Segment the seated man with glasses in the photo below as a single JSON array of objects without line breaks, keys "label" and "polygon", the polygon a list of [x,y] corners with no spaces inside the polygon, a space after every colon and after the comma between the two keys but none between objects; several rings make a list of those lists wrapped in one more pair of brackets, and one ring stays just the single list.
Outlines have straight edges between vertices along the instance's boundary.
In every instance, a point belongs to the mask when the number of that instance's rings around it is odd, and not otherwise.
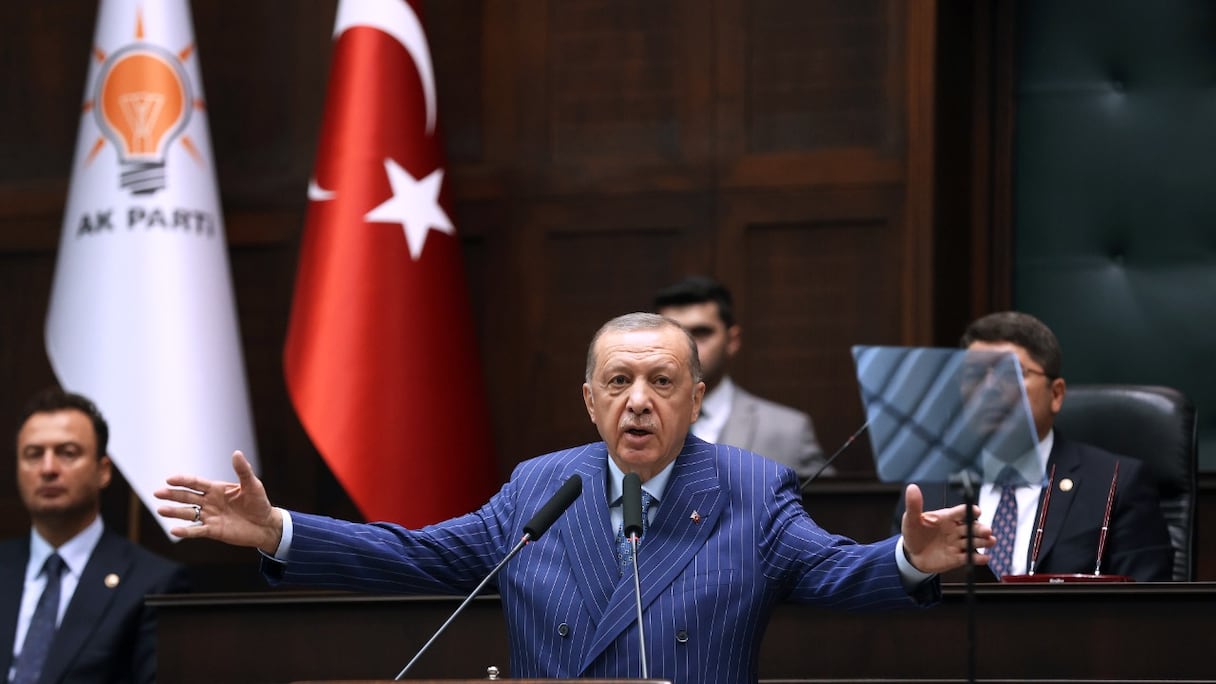
[{"label": "seated man with glasses", "polygon": [[[992,527],[997,540],[989,566],[998,578],[1008,575],[1070,573],[1124,575],[1139,581],[1170,581],[1173,553],[1151,474],[1140,461],[1071,440],[1053,429],[1054,419],[1065,401],[1066,384],[1061,374],[1062,354],[1057,338],[1045,324],[1028,314],[1013,311],[990,314],[971,323],[962,336],[961,347],[974,352],[1011,352],[1017,357],[1038,441],[1034,477],[1021,476],[1010,482],[986,481],[979,492],[980,522]],[[927,505],[938,506],[961,501],[961,494],[942,483],[920,483]],[[1041,535],[1035,533],[1045,501],[1049,503]],[[964,393],[969,378],[963,373]],[[1108,530],[1101,529],[1109,518]]]}]

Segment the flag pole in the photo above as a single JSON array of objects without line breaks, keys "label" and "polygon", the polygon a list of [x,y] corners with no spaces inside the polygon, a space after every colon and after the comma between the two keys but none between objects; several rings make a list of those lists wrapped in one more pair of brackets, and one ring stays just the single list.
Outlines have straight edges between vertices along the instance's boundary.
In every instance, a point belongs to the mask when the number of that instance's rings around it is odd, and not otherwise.
[{"label": "flag pole", "polygon": [[135,543],[139,543],[141,527],[140,515],[142,507],[142,503],[134,490],[130,489],[128,493],[129,497],[128,503],[127,536],[129,540]]}]

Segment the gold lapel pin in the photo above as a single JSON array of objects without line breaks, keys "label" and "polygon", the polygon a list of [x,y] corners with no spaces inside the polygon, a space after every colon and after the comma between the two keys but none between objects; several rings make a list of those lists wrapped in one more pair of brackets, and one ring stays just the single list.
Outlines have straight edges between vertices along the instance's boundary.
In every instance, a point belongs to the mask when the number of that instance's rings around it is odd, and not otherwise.
[{"label": "gold lapel pin", "polygon": [[120,578],[118,574],[112,573],[108,573],[103,580],[106,587],[112,589],[118,586],[120,582]]},{"label": "gold lapel pin", "polygon": [[1060,481],[1059,486],[1060,491],[1065,492],[1069,492],[1074,487],[1074,483],[1070,478],[1065,478]]}]

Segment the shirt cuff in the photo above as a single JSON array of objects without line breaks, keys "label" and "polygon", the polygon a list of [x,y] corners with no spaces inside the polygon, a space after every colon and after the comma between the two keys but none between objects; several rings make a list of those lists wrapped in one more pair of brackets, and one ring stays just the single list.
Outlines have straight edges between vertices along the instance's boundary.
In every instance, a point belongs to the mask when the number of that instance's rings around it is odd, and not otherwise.
[{"label": "shirt cuff", "polygon": [[910,592],[927,580],[933,577],[935,573],[925,573],[914,567],[908,557],[904,544],[902,534],[897,542],[895,549],[896,562],[904,588]]},{"label": "shirt cuff", "polygon": [[293,525],[290,513],[286,509],[276,508],[281,512],[283,527],[281,539],[279,544],[272,556],[259,549],[258,550],[263,556],[271,560],[281,563],[286,563],[287,561],[293,536]]}]

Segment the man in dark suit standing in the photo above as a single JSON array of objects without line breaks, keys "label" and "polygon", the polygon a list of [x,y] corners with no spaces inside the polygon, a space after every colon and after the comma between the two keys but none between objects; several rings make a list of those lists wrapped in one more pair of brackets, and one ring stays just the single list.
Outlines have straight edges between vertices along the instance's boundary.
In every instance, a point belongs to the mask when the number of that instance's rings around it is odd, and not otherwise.
[{"label": "man in dark suit standing", "polygon": [[742,346],[742,328],[736,320],[731,293],[722,283],[705,276],[691,276],[658,291],[653,302],[656,312],[674,320],[690,332],[697,343],[706,389],[701,415],[692,427],[693,434],[708,442],[738,446],[789,466],[803,479],[819,474],[832,475],[835,471],[830,466],[824,470],[824,453],[816,437],[811,417],[807,413],[754,395],[735,383],[730,376],[730,364]]},{"label": "man in dark suit standing", "polygon": [[[1057,338],[1046,325],[1034,317],[1021,312],[1009,311],[990,314],[971,323],[962,336],[961,347],[978,352],[1012,352],[1018,359],[1037,436],[1037,467],[1031,476],[1019,478],[1007,494],[999,482],[986,482],[979,492],[980,521],[995,528],[995,521],[1007,510],[1012,534],[999,538],[994,554],[1009,545],[1004,560],[997,554],[989,565],[998,576],[1026,574],[1032,559],[1035,531],[1047,490],[1051,488],[1047,515],[1034,569],[1036,573],[1093,573],[1097,564],[1099,541],[1110,488],[1118,464],[1116,487],[1101,567],[1103,574],[1126,575],[1138,581],[1170,581],[1172,574],[1172,548],[1151,475],[1140,461],[1071,440],[1052,428],[1065,399],[1066,384],[1061,372],[1063,355]],[[939,506],[962,500],[960,494],[940,483],[920,483],[926,501]]]},{"label": "man in dark suit standing", "polygon": [[[632,574],[623,570],[615,537],[624,515],[620,501],[625,473],[636,473],[642,483],[642,537],[637,556],[650,675],[683,684],[744,684],[757,681],[760,641],[775,604],[783,600],[810,602],[837,609],[872,610],[929,604],[941,593],[934,573],[962,566],[966,559],[964,508],[924,512],[917,488],[908,487],[909,509],[900,536],[867,545],[825,532],[806,515],[793,471],[737,447],[709,444],[688,433],[704,394],[694,340],[677,324],[653,313],[621,315],[603,326],[590,344],[583,390],[585,408],[603,440],[521,462],[508,482],[478,511],[414,531],[389,523],[357,524],[272,507],[262,485],[239,452],[232,456],[239,483],[216,482],[189,475],[175,476],[155,495],[173,503],[157,509],[163,515],[195,524],[172,529],[173,534],[260,548],[269,557],[263,568],[273,582],[380,592],[464,594],[474,588],[520,539],[523,526],[568,479],[581,477],[582,491],[544,537],[530,544],[495,577],[510,635],[511,677],[636,678],[642,671]],[[974,524],[980,549],[991,544],[990,530]]]},{"label": "man in dark suit standing", "polygon": [[109,427],[92,402],[85,397],[55,389],[37,395],[28,406],[17,433],[17,479],[20,496],[33,522],[29,536],[0,542],[0,673],[16,684],[155,682],[155,619],[144,605],[144,595],[185,590],[184,569],[143,549],[105,528],[100,517],[100,493],[112,480],[112,462],[106,454]]}]

